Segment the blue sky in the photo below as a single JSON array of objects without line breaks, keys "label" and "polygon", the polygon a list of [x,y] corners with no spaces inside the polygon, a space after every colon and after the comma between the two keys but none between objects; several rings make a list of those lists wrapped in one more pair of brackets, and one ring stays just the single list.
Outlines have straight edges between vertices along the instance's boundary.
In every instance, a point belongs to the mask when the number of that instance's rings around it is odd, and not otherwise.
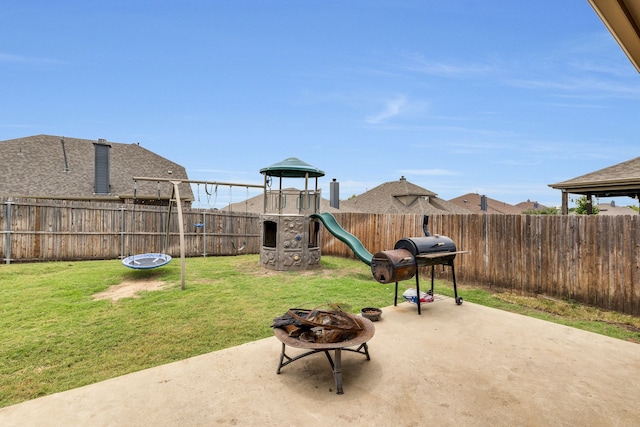
[{"label": "blue sky", "polygon": [[[547,186],[640,156],[640,77],[586,0],[352,1],[47,1],[3,2],[0,26],[0,140],[45,134],[139,144],[186,167],[190,179],[262,184],[261,168],[294,156],[327,172],[320,182],[326,199],[331,178],[339,180],[342,199],[403,177],[448,199],[472,192],[513,204],[530,199],[546,205],[560,205],[561,194]],[[632,199],[620,198],[618,204],[634,203]],[[240,189],[229,197],[244,198]]]}]

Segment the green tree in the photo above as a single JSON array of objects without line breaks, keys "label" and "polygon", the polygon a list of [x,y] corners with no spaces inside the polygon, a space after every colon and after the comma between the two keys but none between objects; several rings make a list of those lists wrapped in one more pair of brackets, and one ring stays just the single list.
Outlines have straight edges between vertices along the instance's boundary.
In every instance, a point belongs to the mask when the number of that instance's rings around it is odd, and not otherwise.
[{"label": "green tree", "polygon": [[522,214],[537,215],[557,215],[559,210],[553,207],[547,207],[549,208],[534,210],[536,209],[531,209],[523,211]]},{"label": "green tree", "polygon": [[[576,200],[576,207],[574,211],[576,214],[583,215],[587,214],[587,205],[588,199],[586,195],[582,196]],[[592,206],[592,214],[598,214],[599,210],[596,206]]]}]

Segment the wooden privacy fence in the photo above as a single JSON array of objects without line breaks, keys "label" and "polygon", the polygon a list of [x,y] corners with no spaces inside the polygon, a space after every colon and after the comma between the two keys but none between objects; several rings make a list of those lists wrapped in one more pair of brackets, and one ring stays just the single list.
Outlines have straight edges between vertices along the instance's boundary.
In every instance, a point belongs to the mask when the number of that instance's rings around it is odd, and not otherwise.
[{"label": "wooden privacy fence", "polygon": [[[440,234],[453,238],[458,250],[470,251],[455,258],[457,282],[489,287],[526,295],[544,294],[634,315],[640,315],[640,215],[593,216],[463,214],[459,215],[434,215],[429,218],[430,234]],[[396,215],[339,213],[334,216],[342,226],[357,237],[371,253],[391,249],[400,238],[422,236],[423,215]],[[323,255],[355,257],[348,247],[324,230],[322,250]],[[450,278],[450,269],[435,269],[442,278]],[[426,272],[420,277],[427,278]]]},{"label": "wooden privacy fence", "polygon": [[[29,261],[106,259],[123,258],[133,254],[160,252],[176,256],[180,254],[179,241],[178,214],[175,206],[169,215],[169,208],[165,207],[45,200],[15,200],[2,200],[0,216],[0,256],[5,263]],[[186,256],[202,256],[235,255],[242,253],[258,253],[260,245],[259,218],[257,214],[211,210],[183,209]],[[168,244],[164,246],[168,234]]]},{"label": "wooden privacy fence", "polygon": [[[544,294],[640,316],[640,216],[584,216],[463,214],[459,215],[434,215],[429,217],[429,231],[452,238],[459,250],[470,251],[455,258],[456,277],[461,284],[480,285],[527,295]],[[24,261],[115,259],[138,253],[161,252],[176,256],[180,254],[177,210],[173,209],[168,226],[169,209],[165,207],[101,204],[82,202],[0,199],[0,259],[6,263]],[[184,209],[185,256],[214,256],[259,253],[261,242],[259,214],[210,210]],[[391,249],[400,238],[422,236],[423,215],[338,213],[334,216],[342,227],[356,236],[371,253]],[[355,258],[352,251],[322,227],[322,254]],[[440,278],[450,279],[450,269],[435,268]],[[168,248],[163,245],[168,231],[169,235]]]}]

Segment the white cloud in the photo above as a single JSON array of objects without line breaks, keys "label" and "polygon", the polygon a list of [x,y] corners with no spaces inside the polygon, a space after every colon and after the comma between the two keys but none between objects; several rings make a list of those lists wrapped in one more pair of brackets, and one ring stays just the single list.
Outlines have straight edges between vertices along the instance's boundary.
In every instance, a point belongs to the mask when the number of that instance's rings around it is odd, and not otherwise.
[{"label": "white cloud", "polygon": [[0,61],[3,62],[23,62],[25,58],[18,56],[0,52]]},{"label": "white cloud", "polygon": [[491,64],[463,62],[457,62],[429,61],[421,54],[414,53],[407,56],[408,63],[402,67],[408,70],[424,74],[446,77],[459,77],[473,75],[493,73],[503,68]]},{"label": "white cloud", "polygon": [[408,102],[404,95],[401,95],[391,100],[387,101],[385,107],[382,112],[376,115],[370,116],[366,118],[366,122],[372,124],[377,124],[383,122],[400,114],[407,109]]},{"label": "white cloud", "polygon": [[576,94],[591,98],[600,97],[604,94],[611,97],[628,98],[637,98],[640,94],[640,86],[626,82],[610,81],[599,79],[592,77],[572,78],[553,80],[536,80],[514,79],[510,81],[511,85],[522,88],[535,90],[546,89],[560,91],[569,94]]},{"label": "white cloud", "polygon": [[28,63],[35,64],[40,63],[61,64],[65,62],[63,61],[47,58],[32,57],[12,54],[0,52],[0,62],[23,63]]}]

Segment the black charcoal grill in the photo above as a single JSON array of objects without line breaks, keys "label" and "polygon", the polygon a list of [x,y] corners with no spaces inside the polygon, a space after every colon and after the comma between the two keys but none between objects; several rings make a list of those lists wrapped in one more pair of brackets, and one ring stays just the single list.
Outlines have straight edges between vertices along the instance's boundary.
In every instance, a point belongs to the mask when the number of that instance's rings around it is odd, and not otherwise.
[{"label": "black charcoal grill", "polygon": [[397,305],[398,291],[398,282],[416,277],[416,303],[418,307],[418,313],[421,315],[419,273],[419,267],[426,266],[431,266],[431,288],[429,292],[433,297],[435,265],[439,265],[451,267],[455,299],[456,304],[460,305],[464,300],[458,296],[455,274],[454,261],[456,255],[464,252],[458,251],[454,242],[449,237],[437,235],[431,235],[428,230],[428,216],[424,215],[423,228],[426,237],[401,238],[395,245],[393,250],[379,252],[374,255],[371,264],[371,270],[374,277],[380,283],[388,283],[395,282],[395,294],[394,305]]}]

